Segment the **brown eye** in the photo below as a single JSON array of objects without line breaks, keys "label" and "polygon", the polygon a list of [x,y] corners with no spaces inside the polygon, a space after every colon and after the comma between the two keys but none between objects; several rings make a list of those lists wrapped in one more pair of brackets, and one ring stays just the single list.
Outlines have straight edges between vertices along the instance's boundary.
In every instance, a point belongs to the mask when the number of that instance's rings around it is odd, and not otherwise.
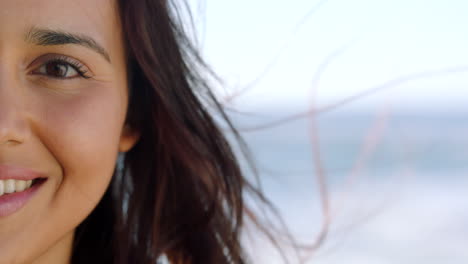
[{"label": "brown eye", "polygon": [[54,54],[48,54],[37,59],[37,61],[41,61],[41,63],[32,63],[38,66],[33,69],[30,73],[32,74],[41,75],[47,78],[56,79],[68,80],[69,79],[81,78],[88,79],[92,77],[87,74],[89,70],[85,65],[76,59],[67,56]]},{"label": "brown eye", "polygon": [[66,62],[56,61],[52,61],[44,64],[38,69],[37,73],[49,76],[56,78],[64,78],[62,79],[78,77],[80,74],[73,66]]}]

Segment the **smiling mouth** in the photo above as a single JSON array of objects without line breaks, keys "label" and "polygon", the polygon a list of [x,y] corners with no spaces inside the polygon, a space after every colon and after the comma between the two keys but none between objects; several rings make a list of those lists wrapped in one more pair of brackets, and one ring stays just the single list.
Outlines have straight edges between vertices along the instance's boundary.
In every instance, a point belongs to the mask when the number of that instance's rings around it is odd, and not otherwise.
[{"label": "smiling mouth", "polygon": [[37,185],[41,184],[47,179],[45,178],[37,178],[33,180],[18,180],[12,179],[0,180],[0,197],[8,195],[15,193],[22,192],[30,189],[36,186]]}]

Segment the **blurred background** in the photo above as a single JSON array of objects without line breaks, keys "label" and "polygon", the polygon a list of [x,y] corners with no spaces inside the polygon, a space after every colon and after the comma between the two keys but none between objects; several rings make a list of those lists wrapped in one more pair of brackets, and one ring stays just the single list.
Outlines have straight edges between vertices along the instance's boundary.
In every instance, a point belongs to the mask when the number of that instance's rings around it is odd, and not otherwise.
[{"label": "blurred background", "polygon": [[[367,264],[468,263],[468,1],[464,0],[248,0],[191,0],[199,43],[205,57],[224,82],[216,87],[216,92],[227,107],[253,152],[265,192],[279,209],[292,232],[300,241],[311,244],[321,242],[307,263],[332,264]],[[255,263],[282,263],[281,259],[268,244],[250,242],[248,248]],[[327,239],[319,241],[325,233]]]}]

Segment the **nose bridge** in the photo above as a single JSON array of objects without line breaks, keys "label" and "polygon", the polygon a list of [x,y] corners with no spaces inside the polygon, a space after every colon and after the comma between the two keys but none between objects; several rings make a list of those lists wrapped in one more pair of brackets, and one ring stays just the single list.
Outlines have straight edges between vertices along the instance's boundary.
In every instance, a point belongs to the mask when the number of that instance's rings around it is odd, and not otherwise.
[{"label": "nose bridge", "polygon": [[21,143],[25,141],[28,133],[28,128],[24,104],[25,99],[18,82],[13,77],[5,68],[3,64],[0,68],[0,146],[1,146],[7,143]]}]

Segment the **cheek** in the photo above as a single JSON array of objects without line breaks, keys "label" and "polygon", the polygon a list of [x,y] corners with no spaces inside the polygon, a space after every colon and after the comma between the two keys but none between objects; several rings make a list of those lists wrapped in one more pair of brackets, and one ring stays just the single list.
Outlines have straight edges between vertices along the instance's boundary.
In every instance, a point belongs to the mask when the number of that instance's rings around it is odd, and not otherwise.
[{"label": "cheek", "polygon": [[46,99],[47,105],[42,106],[44,110],[40,122],[39,136],[44,144],[55,158],[62,171],[61,175],[55,178],[56,190],[57,190],[54,201],[54,206],[65,210],[57,211],[67,214],[72,207],[75,211],[74,216],[79,212],[85,214],[89,213],[98,202],[108,185],[112,176],[118,150],[118,144],[126,110],[126,98],[111,87],[98,89],[89,89],[88,92],[72,95],[66,98],[58,97]]}]

